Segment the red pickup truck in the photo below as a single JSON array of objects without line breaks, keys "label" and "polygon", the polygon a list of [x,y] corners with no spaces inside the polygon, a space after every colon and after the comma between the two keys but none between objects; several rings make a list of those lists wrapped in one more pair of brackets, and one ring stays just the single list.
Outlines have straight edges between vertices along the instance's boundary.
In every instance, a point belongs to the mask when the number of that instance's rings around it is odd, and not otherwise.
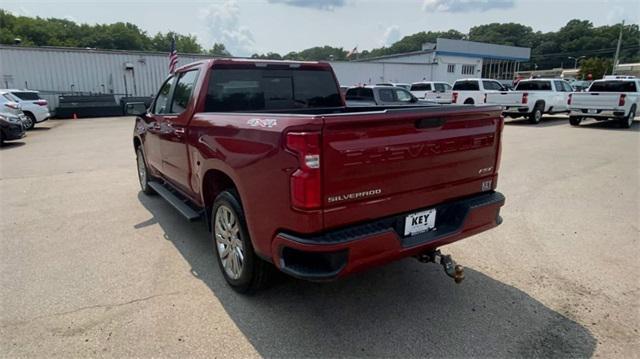
[{"label": "red pickup truck", "polygon": [[136,116],[133,140],[141,189],[147,194],[158,193],[190,220],[205,218],[209,224],[219,266],[228,283],[239,292],[252,291],[264,285],[274,268],[298,278],[322,281],[329,280],[409,256],[442,264],[448,274],[459,281],[463,272],[448,256],[441,256],[437,248],[494,227],[501,223],[499,212],[505,198],[495,190],[500,157],[503,122],[500,106],[345,107],[334,73],[327,63],[224,59],[214,59],[186,65],[167,78],[149,109],[140,104],[127,104],[127,112]]}]

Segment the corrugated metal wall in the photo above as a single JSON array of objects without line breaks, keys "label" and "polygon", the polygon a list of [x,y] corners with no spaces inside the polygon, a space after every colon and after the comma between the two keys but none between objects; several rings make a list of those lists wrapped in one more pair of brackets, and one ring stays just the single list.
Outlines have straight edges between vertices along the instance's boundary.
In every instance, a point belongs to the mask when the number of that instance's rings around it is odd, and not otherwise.
[{"label": "corrugated metal wall", "polygon": [[[118,101],[121,96],[147,96],[155,93],[157,89],[168,73],[168,54],[156,53],[104,51],[76,49],[44,48],[26,48],[7,46],[0,46],[0,88],[27,88],[41,91],[43,96],[51,103],[52,110],[57,106],[57,95],[71,92],[115,94]],[[178,66],[205,58],[207,56],[196,56],[180,55]],[[133,65],[133,70],[126,70],[126,64]]]},{"label": "corrugated metal wall", "polygon": [[[123,96],[148,96],[154,94],[168,73],[168,53],[114,51],[66,48],[35,48],[8,46],[0,46],[0,88],[27,88],[41,91],[42,96],[48,100],[53,111],[58,105],[58,95],[74,93],[101,93],[114,94],[117,102]],[[359,62],[331,62],[339,81],[344,86],[366,83],[393,82],[413,82],[425,79],[429,81],[431,70],[427,64]],[[179,66],[195,61],[208,58],[208,56],[179,54]],[[127,70],[127,65],[132,65],[132,70]]]}]

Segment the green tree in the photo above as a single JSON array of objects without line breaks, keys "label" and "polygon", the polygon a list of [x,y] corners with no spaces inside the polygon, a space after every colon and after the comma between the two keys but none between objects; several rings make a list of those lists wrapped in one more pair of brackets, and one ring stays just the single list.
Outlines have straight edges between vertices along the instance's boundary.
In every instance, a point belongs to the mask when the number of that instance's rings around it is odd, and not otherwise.
[{"label": "green tree", "polygon": [[232,55],[226,48],[224,44],[220,43],[214,43],[212,47],[212,48],[207,51],[207,54],[214,56],[227,57],[231,57]]},{"label": "green tree", "polygon": [[150,40],[151,49],[155,51],[166,52],[170,50],[172,39],[175,39],[176,45],[176,50],[180,53],[203,53],[203,50],[196,37],[192,35],[183,35],[173,32],[168,32],[164,34],[159,32]]},{"label": "green tree", "polygon": [[605,74],[610,74],[613,67],[612,60],[608,59],[598,58],[588,58],[581,62],[579,76],[584,79],[587,79],[590,73],[593,79],[598,79],[602,78]]}]

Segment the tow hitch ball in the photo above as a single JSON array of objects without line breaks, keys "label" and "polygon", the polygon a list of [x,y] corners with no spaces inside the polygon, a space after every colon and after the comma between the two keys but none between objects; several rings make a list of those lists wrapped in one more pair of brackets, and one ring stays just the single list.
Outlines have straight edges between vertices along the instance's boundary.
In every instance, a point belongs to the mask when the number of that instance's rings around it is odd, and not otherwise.
[{"label": "tow hitch ball", "polygon": [[450,277],[454,279],[455,283],[460,284],[465,278],[463,266],[459,265],[452,259],[450,255],[443,255],[440,250],[436,250],[420,254],[417,258],[420,262],[427,263],[434,263],[442,265],[444,272]]}]

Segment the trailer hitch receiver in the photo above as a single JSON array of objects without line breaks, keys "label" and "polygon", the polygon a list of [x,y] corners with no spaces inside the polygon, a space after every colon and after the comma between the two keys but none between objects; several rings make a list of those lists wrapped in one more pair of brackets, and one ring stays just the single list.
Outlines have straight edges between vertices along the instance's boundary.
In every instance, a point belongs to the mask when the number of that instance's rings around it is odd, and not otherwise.
[{"label": "trailer hitch receiver", "polygon": [[450,255],[443,255],[439,250],[435,250],[421,254],[417,258],[420,262],[427,263],[433,263],[440,264],[443,268],[446,275],[454,279],[455,283],[459,284],[465,279],[464,270],[463,266],[459,265],[452,259]]}]

